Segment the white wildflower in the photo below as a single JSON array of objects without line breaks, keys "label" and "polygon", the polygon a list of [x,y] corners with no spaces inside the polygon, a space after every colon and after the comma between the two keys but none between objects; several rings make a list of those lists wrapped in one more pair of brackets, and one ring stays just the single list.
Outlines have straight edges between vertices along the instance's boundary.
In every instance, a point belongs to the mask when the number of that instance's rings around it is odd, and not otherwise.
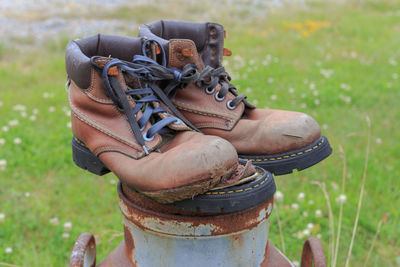
[{"label": "white wildflower", "polygon": [[398,79],[399,75],[397,73],[393,73],[392,76],[393,79],[396,80]]},{"label": "white wildflower", "polygon": [[322,124],[322,128],[325,130],[327,130],[329,126],[327,125],[329,124]]},{"label": "white wildflower", "polygon": [[323,215],[321,210],[320,209],[316,209],[318,210],[315,210],[315,216],[319,218],[323,216],[321,215]]},{"label": "white wildflower", "polygon": [[70,122],[67,123],[67,128],[71,128],[72,127],[72,123]]},{"label": "white wildflower", "polygon": [[10,127],[14,127],[18,125],[19,123],[19,121],[17,120],[11,120],[11,122],[10,120],[8,124]]},{"label": "white wildflower", "polygon": [[305,193],[304,192],[300,192],[297,197],[298,200],[300,201],[304,201],[305,195]]},{"label": "white wildflower", "polygon": [[336,198],[336,202],[340,204],[345,203],[347,200],[347,196],[345,194],[341,194]]},{"label": "white wildflower", "polygon": [[300,265],[301,264],[297,261],[292,261],[292,262],[295,267],[299,267]]},{"label": "white wildflower", "polygon": [[319,105],[320,104],[320,100],[319,99],[315,99],[314,102],[315,105]]},{"label": "white wildflower", "polygon": [[118,182],[114,179],[111,179],[110,182],[110,184],[114,185]]},{"label": "white wildflower", "polygon": [[5,214],[4,213],[0,213],[0,222],[3,222],[5,219]]},{"label": "white wildflower", "polygon": [[293,88],[289,88],[288,90],[290,94],[293,94],[295,91],[295,89]]},{"label": "white wildflower", "polygon": [[67,239],[71,236],[70,235],[69,233],[63,233],[62,236],[62,238]]},{"label": "white wildflower", "polygon": [[13,251],[14,250],[10,247],[6,247],[8,248],[5,248],[5,253],[7,254],[11,254]]},{"label": "white wildflower", "polygon": [[15,111],[26,111],[26,106],[19,104],[15,105],[14,105],[12,109]]},{"label": "white wildflower", "polygon": [[32,115],[28,118],[32,121],[36,121],[37,117],[34,115]]},{"label": "white wildflower", "polygon": [[320,238],[321,240],[322,236],[321,234],[317,234],[316,236],[319,240]]},{"label": "white wildflower", "polygon": [[302,232],[304,236],[308,237],[309,235],[310,237],[311,231],[308,229],[304,229]]},{"label": "white wildflower", "polygon": [[293,203],[292,202],[291,207],[293,210],[298,210],[299,209],[299,205],[297,203]]},{"label": "white wildflower", "polygon": [[53,112],[57,109],[53,106],[50,106],[48,109],[49,112]]},{"label": "white wildflower", "polygon": [[4,138],[0,138],[0,145],[5,145],[6,141]]},{"label": "white wildflower", "polygon": [[25,194],[25,197],[30,197],[31,196],[30,192],[25,192],[24,196]]},{"label": "white wildflower", "polygon": [[254,90],[252,88],[248,87],[245,89],[245,90],[246,93],[250,93]]},{"label": "white wildflower", "polygon": [[26,118],[27,117],[27,113],[25,112],[21,112],[20,114],[22,118]]},{"label": "white wildflower", "polygon": [[343,83],[340,85],[340,88],[346,91],[349,91],[351,89],[350,85]]},{"label": "white wildflower", "polygon": [[272,94],[270,97],[270,99],[274,101],[277,100],[277,95],[276,94]]},{"label": "white wildflower", "polygon": [[308,223],[307,226],[307,230],[308,228],[311,232],[313,230],[314,226],[314,224],[312,223]]},{"label": "white wildflower", "polygon": [[64,225],[63,224],[65,230],[68,231],[72,229],[72,222],[65,222]]},{"label": "white wildflower", "polygon": [[35,107],[32,111],[33,114],[36,115],[39,113],[39,110],[36,108]]},{"label": "white wildflower", "polygon": [[274,82],[274,78],[270,77],[267,79],[268,83],[273,83]]},{"label": "white wildflower", "polygon": [[314,202],[311,198],[308,202],[309,205],[313,205],[314,203]]},{"label": "white wildflower", "polygon": [[307,106],[307,104],[305,103],[301,103],[300,106],[302,108],[306,108]]},{"label": "white wildflower", "polygon": [[3,132],[8,132],[9,131],[9,127],[7,126],[3,126],[2,129]]},{"label": "white wildflower", "polygon": [[388,61],[390,65],[395,66],[397,65],[397,61],[393,58],[390,58]]},{"label": "white wildflower", "polygon": [[349,104],[351,101],[352,100],[350,96],[346,96],[341,94],[340,93],[339,98],[345,102],[345,103]]},{"label": "white wildflower", "polygon": [[308,217],[308,212],[307,211],[303,211],[302,216],[304,217]]},{"label": "white wildflower", "polygon": [[4,159],[0,159],[0,170],[4,171],[6,169],[7,165],[7,161]]},{"label": "white wildflower", "polygon": [[49,220],[50,224],[55,225],[53,226],[58,226],[59,225],[59,221],[57,217],[53,217],[55,218],[52,218]]},{"label": "white wildflower", "polygon": [[44,93],[43,94],[43,98],[49,98],[50,96],[51,95],[47,92],[46,92]]},{"label": "white wildflower", "polygon": [[375,140],[377,144],[382,144],[382,139],[380,138],[376,138],[376,140]]},{"label": "white wildflower", "polygon": [[15,139],[14,137],[13,143],[16,145],[18,145],[22,143],[22,142],[21,138],[17,137]]},{"label": "white wildflower", "polygon": [[274,197],[277,202],[281,202],[283,200],[284,196],[284,194],[280,191],[279,190],[277,191],[276,192]]}]

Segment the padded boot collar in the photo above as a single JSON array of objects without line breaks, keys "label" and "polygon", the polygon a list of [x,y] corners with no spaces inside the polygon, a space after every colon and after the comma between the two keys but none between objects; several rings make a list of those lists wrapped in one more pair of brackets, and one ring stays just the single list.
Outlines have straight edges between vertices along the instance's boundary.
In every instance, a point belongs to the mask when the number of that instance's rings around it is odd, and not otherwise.
[{"label": "padded boot collar", "polygon": [[195,44],[202,61],[203,65],[209,65],[214,68],[221,66],[223,53],[224,39],[224,29],[222,25],[209,22],[204,23],[183,21],[164,20],[160,20],[150,23],[141,25],[139,31],[139,37],[145,37],[157,40],[162,45],[168,54],[169,52],[169,40],[174,39],[187,39],[192,40]]},{"label": "padded boot collar", "polygon": [[70,41],[67,46],[65,60],[67,73],[70,79],[74,81],[80,88],[85,89],[90,86],[91,68],[90,58],[93,56],[100,56],[118,58],[124,60],[131,61],[134,55],[141,54],[141,46],[142,42],[140,38],[126,37],[113,35],[97,34],[97,35]]}]

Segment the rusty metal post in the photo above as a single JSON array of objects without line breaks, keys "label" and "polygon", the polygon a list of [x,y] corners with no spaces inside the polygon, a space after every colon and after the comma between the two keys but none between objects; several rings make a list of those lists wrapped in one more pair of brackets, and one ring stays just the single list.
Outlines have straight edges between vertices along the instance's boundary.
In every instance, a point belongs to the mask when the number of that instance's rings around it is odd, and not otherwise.
[{"label": "rusty metal post", "polygon": [[[139,267],[178,266],[218,266],[225,267],[244,266],[249,267],[294,266],[281,252],[268,242],[269,220],[273,205],[273,194],[275,187],[272,176],[268,178],[265,174],[257,181],[235,189],[240,192],[238,200],[244,201],[240,207],[244,207],[251,202],[248,198],[254,196],[258,193],[264,193],[261,203],[249,205],[250,207],[227,213],[222,207],[218,212],[203,209],[215,201],[214,204],[225,201],[231,190],[213,192],[202,197],[202,201],[208,201],[207,205],[201,206],[201,201],[196,203],[196,198],[177,205],[162,205],[147,198],[126,185],[118,184],[119,203],[124,221],[124,230],[125,238],[111,254],[97,266],[101,267],[114,266]],[[307,243],[308,250],[303,256],[303,262],[308,263],[318,248],[317,243]],[[80,255],[79,261],[74,256],[74,261],[82,264],[72,265],[73,258],[71,255],[71,266],[93,266],[84,264],[82,249],[79,245],[77,251],[73,250],[73,255]],[[272,185],[265,182],[272,178],[273,190],[266,194],[265,188]],[[249,187],[255,189],[253,195],[245,194]],[[322,267],[319,263],[314,266]],[[191,208],[187,208],[188,201]],[[78,240],[77,244],[83,243]]]}]

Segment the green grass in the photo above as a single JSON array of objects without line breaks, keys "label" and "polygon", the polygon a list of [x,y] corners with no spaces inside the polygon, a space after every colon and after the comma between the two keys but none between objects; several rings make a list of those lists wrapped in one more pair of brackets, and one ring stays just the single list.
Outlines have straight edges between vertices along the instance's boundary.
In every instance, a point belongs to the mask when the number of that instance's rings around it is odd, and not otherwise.
[{"label": "green grass", "polygon": [[[378,223],[385,213],[389,213],[387,222],[383,225],[368,266],[398,266],[400,254],[399,168],[400,148],[399,108],[400,90],[400,72],[400,24],[398,6],[395,1],[337,4],[313,3],[306,9],[287,9],[238,23],[234,18],[240,12],[234,10],[230,18],[225,10],[217,21],[224,23],[227,31],[226,47],[233,51],[227,67],[233,75],[235,83],[251,102],[257,102],[257,106],[302,111],[310,114],[323,126],[323,132],[329,139],[334,150],[332,156],[318,165],[299,173],[276,177],[277,189],[284,194],[283,202],[279,202],[279,213],[282,223],[287,257],[299,261],[304,238],[295,234],[305,229],[308,223],[314,223],[313,236],[320,235],[327,254],[330,236],[327,205],[321,190],[312,181],[325,182],[332,205],[336,230],[339,208],[335,200],[339,195],[342,177],[343,160],[337,150],[342,145],[346,154],[348,168],[345,193],[348,199],[344,206],[343,222],[337,266],[344,266],[356,212],[364,163],[367,139],[366,115],[371,119],[371,149],[363,203],[350,266],[362,266],[364,262]],[[44,48],[21,53],[12,48],[0,46],[0,100],[3,104],[0,108],[0,138],[5,139],[5,144],[0,147],[0,159],[7,159],[7,168],[0,172],[0,212],[6,215],[0,226],[0,262],[24,266],[67,266],[74,242],[80,233],[87,231],[96,235],[101,241],[97,246],[98,263],[122,240],[122,218],[119,210],[114,175],[96,177],[77,168],[72,162],[70,142],[72,134],[67,125],[69,121],[67,97],[64,87],[66,79],[63,50],[66,42],[64,37],[61,41],[52,41]],[[303,23],[307,21],[331,23],[329,27],[321,28],[305,36],[300,31],[288,28],[288,24]],[[270,230],[270,239],[277,247],[281,247],[276,217],[273,212]],[[1,128],[16,118],[20,123],[5,133]],[[26,118],[12,108],[18,104],[26,106]],[[63,229],[64,222],[72,222],[73,226],[69,232]],[[56,216],[61,224],[55,226],[48,221]],[[296,198],[300,192],[305,192],[305,200],[301,201]],[[35,121],[30,120],[34,108],[38,110]],[[23,141],[19,146],[12,143],[17,136]],[[155,18],[163,12],[157,8],[151,16]],[[321,75],[321,70],[333,73],[328,78]],[[322,210],[323,217],[314,216],[317,209]],[[300,205],[298,211],[291,208],[292,202]],[[13,253],[5,253],[6,247],[12,247]],[[70,238],[62,238],[62,233],[70,233]],[[56,107],[54,112],[49,112],[49,107]],[[129,13],[124,9],[122,17]],[[349,96],[352,101],[344,102]],[[187,18],[187,14],[177,18]]]}]

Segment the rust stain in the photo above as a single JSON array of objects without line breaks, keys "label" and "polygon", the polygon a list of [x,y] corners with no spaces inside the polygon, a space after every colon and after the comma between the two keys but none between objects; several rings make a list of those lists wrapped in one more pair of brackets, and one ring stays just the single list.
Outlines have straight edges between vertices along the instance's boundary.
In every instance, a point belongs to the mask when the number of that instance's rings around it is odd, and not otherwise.
[{"label": "rust stain", "polygon": [[134,261],[133,255],[135,248],[134,239],[132,234],[130,230],[127,226],[124,225],[124,233],[125,247],[125,251],[127,256],[130,261]]},{"label": "rust stain", "polygon": [[264,219],[269,218],[267,213],[263,219],[259,218],[260,214],[268,209],[268,205],[274,203],[272,198],[267,201],[249,209],[242,211],[233,213],[212,215],[192,212],[185,212],[177,207],[164,205],[159,204],[132,191],[129,192],[127,187],[119,188],[120,205],[123,205],[125,212],[123,211],[125,218],[141,229],[147,229],[146,220],[157,220],[158,222],[181,223],[186,223],[194,228],[201,225],[207,225],[212,226],[211,235],[220,235],[238,232],[245,230],[249,230],[255,227]]}]

